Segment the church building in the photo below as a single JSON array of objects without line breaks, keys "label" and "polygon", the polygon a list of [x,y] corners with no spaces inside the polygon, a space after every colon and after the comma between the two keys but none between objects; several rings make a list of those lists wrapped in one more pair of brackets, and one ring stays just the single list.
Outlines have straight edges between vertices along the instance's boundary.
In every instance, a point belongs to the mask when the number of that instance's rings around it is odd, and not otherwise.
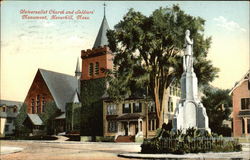
[{"label": "church building", "polygon": [[[33,134],[39,133],[39,131],[44,129],[44,122],[43,118],[42,118],[44,114],[49,114],[54,118],[50,125],[52,125],[53,131],[55,133],[66,132],[66,117],[65,110],[66,112],[66,107],[73,103],[80,104],[80,98],[79,100],[80,91],[79,86],[81,73],[80,70],[79,62],[77,62],[77,68],[76,66],[75,76],[68,75],[64,74],[43,69],[38,69],[34,79],[28,92],[24,102],[27,106],[27,116],[24,122],[24,125],[31,130]],[[56,113],[47,113],[52,111]],[[68,126],[68,131],[70,130],[70,126]],[[54,110],[52,110],[52,106],[54,106]]]}]

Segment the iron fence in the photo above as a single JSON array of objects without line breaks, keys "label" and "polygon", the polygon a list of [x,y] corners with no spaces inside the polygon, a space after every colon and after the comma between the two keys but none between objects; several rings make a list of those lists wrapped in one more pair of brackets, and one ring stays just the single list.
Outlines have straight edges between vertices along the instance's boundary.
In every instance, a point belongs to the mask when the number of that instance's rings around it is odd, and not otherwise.
[{"label": "iron fence", "polygon": [[170,148],[175,150],[179,148],[183,148],[187,147],[192,150],[196,150],[198,148],[201,150],[207,150],[205,151],[212,150],[214,146],[218,147],[222,147],[229,144],[233,145],[238,143],[238,140],[235,139],[230,137],[215,137],[217,138],[211,137],[201,137],[193,138],[185,137],[175,138],[167,137],[165,138],[161,138],[158,140],[146,139],[145,138],[144,143],[150,143],[154,145],[155,146],[157,146],[162,149]]}]

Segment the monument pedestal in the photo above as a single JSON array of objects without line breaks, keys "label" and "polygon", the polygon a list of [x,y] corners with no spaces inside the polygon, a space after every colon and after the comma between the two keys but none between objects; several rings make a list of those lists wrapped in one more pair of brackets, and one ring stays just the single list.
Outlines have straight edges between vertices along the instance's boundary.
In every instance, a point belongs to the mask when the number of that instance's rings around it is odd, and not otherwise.
[{"label": "monument pedestal", "polygon": [[208,125],[208,118],[206,112],[206,110],[203,105],[200,101],[198,97],[198,85],[197,78],[195,74],[192,69],[187,71],[182,74],[181,83],[181,88],[182,92],[181,99],[177,108],[175,112],[173,123],[173,127],[174,131],[181,130],[185,132],[188,128],[192,128],[193,127],[202,131],[207,131],[210,133],[211,131]]}]

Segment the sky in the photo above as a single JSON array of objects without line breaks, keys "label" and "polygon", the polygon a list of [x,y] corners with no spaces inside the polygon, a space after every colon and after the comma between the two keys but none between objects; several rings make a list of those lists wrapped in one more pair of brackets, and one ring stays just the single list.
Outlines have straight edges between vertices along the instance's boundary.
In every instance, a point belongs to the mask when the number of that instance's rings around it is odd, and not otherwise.
[{"label": "sky", "polygon": [[[93,45],[103,18],[104,11],[103,6],[104,1],[35,1],[1,1],[1,64],[0,99],[24,101],[28,91],[32,83],[38,68],[41,68],[71,75],[74,75],[76,65],[77,57],[80,57],[81,50],[91,49]],[[249,69],[249,63],[250,59],[249,54],[249,2],[245,1],[153,1],[105,1],[106,5],[106,17],[111,30],[120,21],[131,7],[147,16],[148,16],[156,9],[160,7],[170,7],[174,4],[179,4],[180,8],[192,16],[199,16],[206,20],[205,27],[205,37],[212,37],[212,44],[208,56],[214,66],[220,68],[219,78],[215,79],[211,84],[216,87],[223,89],[231,89],[237,80],[238,82]],[[73,20],[49,19],[53,15],[62,16],[73,15]],[[47,11],[47,14],[24,14],[20,12],[21,10],[32,11]],[[23,19],[22,15],[37,16],[47,16],[48,19]],[[49,11],[53,12],[58,11],[65,11],[61,14],[49,13]],[[77,14],[78,10],[82,12],[89,12],[89,14]],[[88,19],[76,19],[80,15]],[[73,11],[73,14],[66,14],[67,11]]]}]

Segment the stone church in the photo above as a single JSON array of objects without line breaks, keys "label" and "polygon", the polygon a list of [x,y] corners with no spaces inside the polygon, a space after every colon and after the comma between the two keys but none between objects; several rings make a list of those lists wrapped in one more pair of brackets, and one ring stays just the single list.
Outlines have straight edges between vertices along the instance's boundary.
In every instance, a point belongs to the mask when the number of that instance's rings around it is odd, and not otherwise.
[{"label": "stone church", "polygon": [[[72,104],[80,104],[80,92],[79,88],[80,78],[81,73],[80,70],[79,62],[77,62],[77,68],[76,66],[75,76],[68,75],[64,74],[43,69],[38,69],[34,79],[28,92],[24,102],[27,106],[27,117],[24,122],[24,125],[30,129],[31,129],[34,134],[38,133],[41,129],[42,131],[45,125],[41,117],[46,111],[46,104],[53,103],[57,111],[54,116],[54,120],[51,125],[53,125],[54,132],[58,133],[72,130],[71,129],[71,126],[65,124],[71,119],[66,119],[66,110],[69,109]],[[48,112],[50,111],[48,107]]]}]

